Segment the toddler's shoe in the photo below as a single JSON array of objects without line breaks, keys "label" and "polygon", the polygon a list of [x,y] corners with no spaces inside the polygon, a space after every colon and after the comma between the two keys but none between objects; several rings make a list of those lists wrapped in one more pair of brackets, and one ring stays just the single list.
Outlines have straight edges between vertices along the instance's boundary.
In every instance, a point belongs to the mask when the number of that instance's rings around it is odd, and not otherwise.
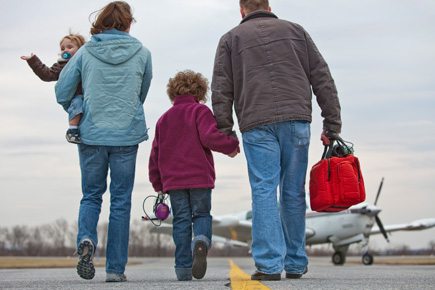
[{"label": "toddler's shoe", "polygon": [[89,239],[83,239],[80,243],[78,247],[77,253],[79,256],[79,261],[77,267],[77,272],[80,277],[88,280],[93,279],[93,278],[95,274],[95,268],[93,263],[93,259],[95,251],[95,247],[91,240]]},{"label": "toddler's shoe", "polygon": [[70,143],[79,144],[81,143],[80,133],[79,129],[68,129],[65,136],[67,141]]},{"label": "toddler's shoe", "polygon": [[200,240],[199,240],[195,243],[193,255],[192,276],[197,279],[202,279],[204,276],[206,272],[207,266],[207,246],[205,242]]}]

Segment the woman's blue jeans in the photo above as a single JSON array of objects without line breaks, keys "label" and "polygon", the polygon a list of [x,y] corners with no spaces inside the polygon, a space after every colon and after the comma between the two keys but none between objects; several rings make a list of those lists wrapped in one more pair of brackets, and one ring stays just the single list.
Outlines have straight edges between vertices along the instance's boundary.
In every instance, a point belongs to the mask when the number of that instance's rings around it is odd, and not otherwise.
[{"label": "woman's blue jeans", "polygon": [[82,181],[82,188],[83,196],[80,203],[79,218],[78,224],[79,228],[77,239],[77,246],[83,239],[88,238],[97,246],[98,242],[97,228],[102,202],[102,197],[107,188],[107,177],[110,168],[110,213],[106,252],[106,273],[123,274],[128,257],[129,232],[130,222],[131,198],[134,182],[136,160],[138,145],[130,146],[93,146],[82,144],[78,144],[79,152]]},{"label": "woman's blue jeans", "polygon": [[[195,242],[199,240],[204,241],[209,250],[211,246],[212,232],[212,217],[210,213],[211,209],[211,188],[200,188],[196,189],[186,189],[170,190],[169,193],[173,217],[173,239],[176,247],[175,254],[175,269],[178,280],[191,280],[191,271],[193,260],[193,250]],[[194,237],[192,242],[192,224]]]},{"label": "woman's blue jeans", "polygon": [[[308,160],[308,153],[310,138],[310,124],[305,121],[286,121],[257,127],[242,134],[244,150],[247,160],[249,177],[252,193],[252,208],[253,212],[252,227],[252,252],[257,270],[267,274],[281,273],[284,269],[289,273],[302,273],[308,264],[308,260],[305,250],[305,215],[306,211],[305,190],[305,183]],[[279,199],[279,207],[277,200],[277,189],[278,185],[280,194]]]}]

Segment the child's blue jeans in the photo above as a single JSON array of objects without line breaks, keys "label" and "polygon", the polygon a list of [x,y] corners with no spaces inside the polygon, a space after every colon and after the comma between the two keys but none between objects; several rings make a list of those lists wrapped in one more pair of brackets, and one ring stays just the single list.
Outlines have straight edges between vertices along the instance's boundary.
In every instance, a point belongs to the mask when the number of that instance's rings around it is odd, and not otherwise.
[{"label": "child's blue jeans", "polygon": [[[193,249],[196,241],[201,240],[205,242],[209,250],[211,246],[212,228],[212,217],[210,213],[211,209],[211,188],[200,188],[196,189],[181,189],[169,191],[173,217],[173,239],[176,246],[175,255],[175,270],[178,280],[191,280],[192,275],[191,271],[193,260]],[[193,228],[194,239],[192,241],[192,224]]]},{"label": "child's blue jeans", "polygon": [[79,114],[83,113],[83,95],[79,94],[80,95],[76,95],[71,101],[71,103],[67,110],[68,114],[68,119],[69,121],[73,118]]}]

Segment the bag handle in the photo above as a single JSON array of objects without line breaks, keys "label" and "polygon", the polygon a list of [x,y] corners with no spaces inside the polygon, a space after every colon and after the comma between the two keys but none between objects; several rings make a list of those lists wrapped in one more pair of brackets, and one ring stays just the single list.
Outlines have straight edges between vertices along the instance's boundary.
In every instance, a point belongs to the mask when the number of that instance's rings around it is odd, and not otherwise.
[{"label": "bag handle", "polygon": [[336,132],[329,130],[325,131],[325,136],[329,138],[330,144],[324,146],[324,151],[321,159],[329,159],[332,157],[334,146],[334,142],[336,141],[338,146],[346,148],[347,152],[349,152],[349,154],[353,153],[353,149],[349,147],[346,143]]}]

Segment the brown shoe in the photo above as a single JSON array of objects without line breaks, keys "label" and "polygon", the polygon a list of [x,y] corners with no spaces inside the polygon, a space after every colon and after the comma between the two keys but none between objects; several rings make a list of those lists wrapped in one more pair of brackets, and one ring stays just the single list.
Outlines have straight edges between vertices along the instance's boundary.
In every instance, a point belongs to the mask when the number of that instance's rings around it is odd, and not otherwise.
[{"label": "brown shoe", "polygon": [[298,279],[302,277],[302,276],[308,272],[308,267],[306,267],[303,273],[299,274],[291,273],[286,273],[286,278],[291,279]]},{"label": "brown shoe", "polygon": [[255,273],[251,275],[251,280],[257,280],[274,281],[281,280],[281,275],[280,273],[274,274],[266,274],[262,272],[256,271]]}]

